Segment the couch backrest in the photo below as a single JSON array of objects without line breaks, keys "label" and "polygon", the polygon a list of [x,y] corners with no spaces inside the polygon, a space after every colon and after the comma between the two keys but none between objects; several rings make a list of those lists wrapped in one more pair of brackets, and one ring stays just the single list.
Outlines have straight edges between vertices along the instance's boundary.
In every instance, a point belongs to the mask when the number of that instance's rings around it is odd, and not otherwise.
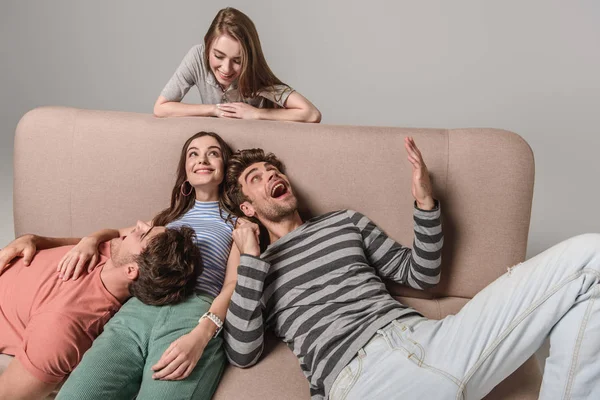
[{"label": "couch backrest", "polygon": [[324,125],[276,122],[227,120],[212,118],[156,118],[148,114],[87,110],[58,107],[43,107],[31,111],[22,118],[16,130],[14,161],[14,210],[16,235],[30,232],[56,236],[80,236],[102,227],[119,227],[132,225],[138,219],[150,219],[168,203],[181,146],[188,137],[201,130],[218,132],[233,148],[261,147],[278,155],[285,163],[290,177],[308,213],[315,214],[342,208],[356,209],[367,215],[395,239],[404,244],[412,244],[412,218],[411,167],[406,158],[403,142],[405,136],[412,135],[423,153],[433,179],[435,194],[442,204],[445,239],[442,283],[429,295],[470,297],[525,256],[530,217],[534,175],[533,155],[527,143],[515,133],[493,129],[421,129]]}]

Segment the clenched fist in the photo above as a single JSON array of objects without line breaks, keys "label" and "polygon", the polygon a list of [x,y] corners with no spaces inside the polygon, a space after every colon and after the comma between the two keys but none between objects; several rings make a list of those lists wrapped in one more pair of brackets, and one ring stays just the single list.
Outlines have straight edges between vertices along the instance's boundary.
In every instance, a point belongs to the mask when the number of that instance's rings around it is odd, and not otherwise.
[{"label": "clenched fist", "polygon": [[240,253],[241,254],[245,254],[257,257],[260,255],[259,238],[259,226],[252,222],[239,218],[236,227],[233,232],[233,239]]}]

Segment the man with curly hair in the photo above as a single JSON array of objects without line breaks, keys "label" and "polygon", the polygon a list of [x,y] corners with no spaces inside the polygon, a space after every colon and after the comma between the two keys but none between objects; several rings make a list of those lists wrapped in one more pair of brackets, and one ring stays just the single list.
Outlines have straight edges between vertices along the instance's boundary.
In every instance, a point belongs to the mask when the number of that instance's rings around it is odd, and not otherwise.
[{"label": "man with curly hair", "polygon": [[232,236],[241,253],[237,284],[225,322],[226,353],[231,362],[240,367],[251,366],[259,360],[263,349],[264,329],[271,329],[294,352],[309,383],[312,399],[481,399],[533,355],[546,338],[550,338],[551,352],[546,362],[540,398],[600,399],[600,284],[600,234],[587,234],[569,239],[514,267],[475,296],[458,313],[439,320],[426,319],[416,311],[392,298],[381,279],[386,278],[416,289],[425,289],[438,284],[441,272],[441,250],[443,241],[439,202],[434,200],[427,169],[420,152],[411,138],[405,138],[405,146],[412,169],[412,193],[414,197],[414,241],[411,248],[398,244],[365,216],[353,210],[334,211],[303,222],[298,212],[298,201],[281,163],[274,155],[258,149],[241,150],[231,158],[227,175],[228,195],[232,210],[256,220],[268,230],[271,244],[260,255],[257,224],[240,223]]},{"label": "man with curly hair", "polygon": [[[202,269],[200,254],[194,242],[194,232],[191,228],[167,229],[163,227],[152,227],[138,220],[137,225],[129,235],[106,242],[100,248],[100,261],[96,269],[76,280],[57,279],[56,271],[59,261],[72,247],[64,244],[74,243],[74,239],[61,239],[27,235],[18,238],[0,251],[0,353],[15,356],[0,378],[0,399],[41,399],[50,393],[74,368],[108,321],[132,295],[148,305],[164,305],[182,302],[193,293],[196,278]],[[13,260],[20,255],[24,257]]]}]

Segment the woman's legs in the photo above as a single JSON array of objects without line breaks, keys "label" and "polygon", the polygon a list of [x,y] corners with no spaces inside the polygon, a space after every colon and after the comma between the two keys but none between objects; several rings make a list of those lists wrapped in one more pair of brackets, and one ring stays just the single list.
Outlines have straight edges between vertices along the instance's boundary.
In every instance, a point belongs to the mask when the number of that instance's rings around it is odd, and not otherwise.
[{"label": "woman's legs", "polygon": [[198,363],[189,377],[183,380],[173,381],[154,380],[152,376],[154,372],[151,367],[156,364],[166,350],[175,340],[188,333],[197,325],[200,317],[209,309],[213,299],[206,296],[197,295],[191,297],[183,303],[169,307],[164,307],[156,321],[150,340],[148,348],[148,354],[143,372],[142,384],[138,396],[142,400],[154,399],[185,400],[191,399],[198,400],[210,400],[218,384],[226,363],[221,336],[212,339],[207,345]]},{"label": "woman's legs", "polygon": [[73,371],[59,392],[57,399],[62,400],[102,400],[106,399],[123,400],[133,399],[139,390],[147,352],[147,348],[152,328],[161,308],[149,306],[142,303],[135,297],[124,304],[120,311],[105,325],[103,333],[94,341],[92,346],[85,354],[77,368]]}]

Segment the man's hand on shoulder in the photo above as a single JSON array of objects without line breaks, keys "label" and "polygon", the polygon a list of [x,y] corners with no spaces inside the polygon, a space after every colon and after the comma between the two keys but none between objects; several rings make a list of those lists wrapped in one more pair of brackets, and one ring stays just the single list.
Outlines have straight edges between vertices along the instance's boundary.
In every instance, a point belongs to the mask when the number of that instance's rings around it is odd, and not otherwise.
[{"label": "man's hand on shoulder", "polygon": [[421,153],[414,141],[412,137],[406,137],[404,141],[405,147],[409,161],[412,165],[413,169],[412,184],[412,193],[416,201],[418,208],[424,210],[431,210],[435,207],[435,203],[432,192],[432,187],[428,170]]},{"label": "man's hand on shoulder", "polygon": [[1,250],[0,251],[0,273],[17,257],[23,257],[23,261],[26,266],[30,264],[37,250],[36,235],[28,234],[20,237],[14,240]]},{"label": "man's hand on shoulder", "polygon": [[259,237],[259,229],[258,225],[254,223],[241,218],[237,222],[236,226],[233,232],[233,239],[240,253],[250,255],[256,257],[260,256]]}]

